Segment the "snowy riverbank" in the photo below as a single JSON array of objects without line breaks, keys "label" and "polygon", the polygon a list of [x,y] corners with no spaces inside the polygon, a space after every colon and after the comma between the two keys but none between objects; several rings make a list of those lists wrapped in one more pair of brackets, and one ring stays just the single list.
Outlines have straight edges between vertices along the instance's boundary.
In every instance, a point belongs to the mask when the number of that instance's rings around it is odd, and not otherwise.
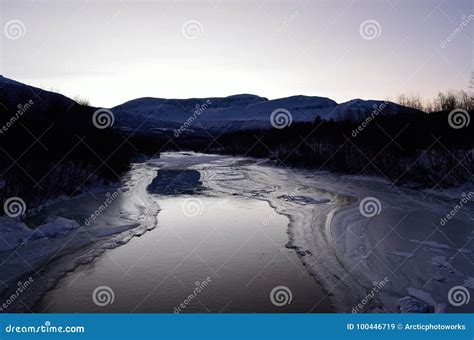
[{"label": "snowy riverbank", "polygon": [[[405,311],[473,312],[473,300],[459,307],[449,303],[448,294],[452,287],[463,286],[469,290],[474,288],[474,247],[472,243],[474,208],[471,199],[457,209],[464,196],[448,196],[394,187],[382,180],[369,177],[344,176],[327,173],[276,167],[266,160],[188,153],[164,153],[161,158],[134,165],[117,195],[73,199],[47,207],[42,213],[50,218],[35,231],[9,219],[2,219],[2,237],[5,243],[0,254],[2,279],[5,289],[2,295],[9,296],[16,283],[32,275],[35,286],[22,294],[22,300],[35,302],[67,272],[117,246],[155,227],[159,207],[146,188],[154,181],[157,170],[188,170],[193,177],[198,170],[200,186],[210,197],[236,196],[267,201],[275,211],[262,218],[260,226],[265,227],[281,213],[289,218],[287,248],[294,249],[306,268],[325,291],[325,297],[315,302],[311,311],[316,312],[326,297],[330,297],[337,312],[397,312],[400,308]],[[12,304],[7,311],[24,310],[21,304]],[[104,210],[100,208],[107,200],[111,201]],[[163,177],[164,181],[180,179]]]},{"label": "snowy riverbank", "polygon": [[24,290],[19,298],[9,303],[4,312],[27,311],[67,272],[73,270],[80,264],[91,262],[96,257],[101,255],[107,250],[128,242],[132,238],[156,227],[156,218],[159,208],[149,195],[146,189],[156,175],[156,168],[146,163],[132,164],[130,172],[124,176],[122,185],[105,192],[97,192],[63,201],[58,200],[42,209],[35,218],[43,221],[34,229],[28,228],[24,222],[6,217],[0,217],[0,278],[1,282],[0,291],[4,301],[10,301],[9,297],[17,290],[17,282],[27,281],[30,277],[34,281],[28,289]]},{"label": "snowy riverbank", "polygon": [[[368,177],[338,176],[330,173],[278,168],[261,161],[226,159],[217,164],[195,166],[203,173],[203,182],[214,190],[266,200],[280,213],[290,217],[289,233],[290,239],[289,246],[295,248],[305,266],[323,286],[331,297],[337,310],[347,312],[355,311],[360,312],[434,311],[464,312],[473,311],[473,300],[461,306],[450,305],[448,295],[453,287],[464,286],[472,290],[474,278],[474,245],[471,241],[474,236],[474,211],[473,202],[469,200],[458,210],[459,205],[469,197],[472,190],[457,197],[440,196],[440,191],[433,194],[420,191],[397,188],[380,179]],[[443,223],[443,218],[455,209],[455,216],[447,223]]]}]

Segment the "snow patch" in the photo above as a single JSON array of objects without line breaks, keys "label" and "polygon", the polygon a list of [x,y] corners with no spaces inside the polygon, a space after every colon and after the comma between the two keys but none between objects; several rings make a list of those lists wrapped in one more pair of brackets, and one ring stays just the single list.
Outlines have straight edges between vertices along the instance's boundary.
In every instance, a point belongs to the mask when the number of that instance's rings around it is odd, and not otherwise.
[{"label": "snow patch", "polygon": [[43,237],[55,237],[66,234],[72,230],[80,227],[76,221],[68,219],[63,217],[58,217],[57,216],[48,218],[44,224],[35,229],[29,239],[35,239]]}]

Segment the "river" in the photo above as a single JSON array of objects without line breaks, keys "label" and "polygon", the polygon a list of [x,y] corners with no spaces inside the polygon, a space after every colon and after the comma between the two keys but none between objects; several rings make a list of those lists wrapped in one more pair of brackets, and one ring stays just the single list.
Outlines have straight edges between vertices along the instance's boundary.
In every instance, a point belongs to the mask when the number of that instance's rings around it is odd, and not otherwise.
[{"label": "river", "polygon": [[[31,286],[8,304],[7,311],[68,312],[345,312],[451,311],[456,312],[472,311],[474,302],[469,300],[461,306],[450,303],[450,291],[474,287],[474,249],[472,223],[474,190],[467,188],[425,191],[393,186],[382,178],[336,174],[323,171],[279,167],[268,160],[170,151],[157,158],[134,163],[118,187],[48,204],[37,216],[40,230],[32,230],[17,220],[2,218],[4,237],[12,245],[19,245],[12,251],[0,252],[0,280],[5,284],[1,295],[7,300],[22,282],[31,281]],[[93,213],[95,217],[86,225],[83,221]]]},{"label": "river", "polygon": [[[265,201],[216,192],[202,184],[200,171],[170,168],[161,166],[156,179],[147,189],[160,208],[156,228],[132,239],[128,243],[107,251],[90,263],[78,267],[59,281],[56,286],[45,295],[37,307],[38,311],[53,312],[275,312],[330,312],[332,308],[322,289],[304,267],[295,250],[286,247],[289,241],[287,217],[278,213]],[[98,286],[104,289],[104,303],[97,302],[93,295]]]}]

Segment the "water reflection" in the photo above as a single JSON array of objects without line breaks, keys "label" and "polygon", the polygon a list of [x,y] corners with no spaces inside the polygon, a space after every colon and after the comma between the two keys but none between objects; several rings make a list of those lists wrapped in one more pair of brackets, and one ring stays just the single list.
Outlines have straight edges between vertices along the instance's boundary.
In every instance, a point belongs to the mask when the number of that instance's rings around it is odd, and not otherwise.
[{"label": "water reflection", "polygon": [[[158,217],[159,223],[158,228],[120,247],[111,250],[91,264],[80,267],[60,281],[56,288],[45,296],[38,309],[50,312],[169,312],[289,312],[306,312],[319,302],[315,312],[331,311],[328,301],[323,299],[325,295],[313,279],[307,273],[293,250],[284,248],[289,238],[286,232],[288,218],[277,214],[266,226],[262,223],[272,210],[266,202],[230,197],[216,197],[193,196],[201,201],[202,209],[199,214],[191,216],[183,211],[183,203],[191,197],[156,197],[162,209]],[[115,297],[113,304],[101,307],[94,304],[91,295],[97,286],[107,286],[113,289]],[[277,286],[287,286],[292,292],[291,303],[277,307],[270,299],[270,293]],[[196,184],[196,177],[192,171],[186,175]],[[197,286],[201,287],[199,293],[195,294]],[[163,178],[170,179],[168,171]],[[206,287],[202,287],[202,282],[207,282]]]},{"label": "water reflection", "polygon": [[174,195],[193,194],[203,190],[202,182],[200,180],[200,175],[199,171],[193,170],[159,170],[153,182],[148,186],[147,190],[151,193],[162,195]]}]

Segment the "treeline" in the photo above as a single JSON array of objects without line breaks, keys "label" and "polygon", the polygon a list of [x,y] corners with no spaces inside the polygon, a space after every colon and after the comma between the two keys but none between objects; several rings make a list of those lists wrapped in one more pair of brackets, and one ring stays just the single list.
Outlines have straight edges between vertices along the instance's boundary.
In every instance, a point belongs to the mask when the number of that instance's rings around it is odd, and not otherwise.
[{"label": "treeline", "polygon": [[[401,105],[419,110],[430,113],[432,112],[449,111],[459,108],[463,108],[469,111],[474,110],[474,96],[462,90],[457,91],[449,91],[445,93],[440,92],[433,100],[424,100],[419,95],[409,94],[402,94],[397,98],[396,102]],[[473,79],[472,84],[474,90],[474,81]]]},{"label": "treeline", "polygon": [[307,167],[313,169],[325,169],[355,174],[370,174],[384,177],[396,184],[412,184],[428,187],[436,186],[445,187],[461,184],[472,178],[474,170],[474,123],[458,129],[452,127],[448,121],[449,112],[443,111],[438,113],[424,114],[379,115],[362,127],[361,122],[341,121],[325,121],[318,118],[311,124],[302,123],[294,124],[284,129],[258,130],[232,133],[219,136],[215,141],[209,140],[189,147],[197,151],[216,152],[235,155],[244,155],[258,157],[269,157],[274,160],[276,165]]},{"label": "treeline", "polygon": [[[0,130],[0,200],[1,204],[11,197],[19,197],[25,202],[28,209],[36,207],[49,199],[64,195],[73,196],[90,189],[92,185],[105,184],[120,180],[121,175],[127,170],[132,159],[137,155],[145,153],[153,154],[158,152],[160,143],[155,140],[151,143],[149,137],[126,135],[112,128],[100,129],[93,124],[95,108],[79,104],[63,96],[44,92],[35,94],[29,91],[9,88],[5,86],[0,93]],[[0,215],[4,213],[4,209],[0,209]]]}]

